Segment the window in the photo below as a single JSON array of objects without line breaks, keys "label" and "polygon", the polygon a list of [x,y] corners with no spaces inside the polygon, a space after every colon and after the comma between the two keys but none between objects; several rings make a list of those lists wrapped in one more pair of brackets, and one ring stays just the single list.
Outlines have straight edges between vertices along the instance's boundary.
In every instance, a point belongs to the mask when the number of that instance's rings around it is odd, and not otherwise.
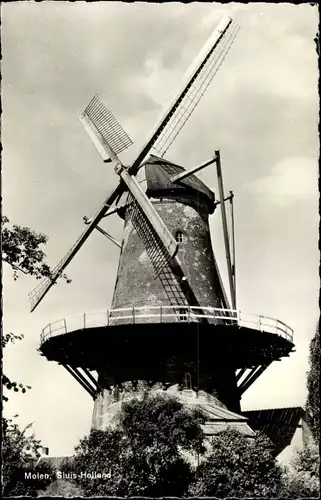
[{"label": "window", "polygon": [[180,231],[177,231],[175,235],[176,242],[179,243],[183,243],[185,240],[184,234]]}]

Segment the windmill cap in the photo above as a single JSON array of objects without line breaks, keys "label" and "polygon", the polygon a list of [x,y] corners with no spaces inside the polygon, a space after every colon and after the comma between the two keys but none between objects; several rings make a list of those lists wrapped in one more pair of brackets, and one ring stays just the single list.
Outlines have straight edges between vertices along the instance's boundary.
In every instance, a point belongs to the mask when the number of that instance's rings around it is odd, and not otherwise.
[{"label": "windmill cap", "polygon": [[146,195],[157,198],[165,196],[186,195],[194,197],[206,204],[209,213],[213,213],[215,206],[215,195],[199,178],[192,174],[178,183],[173,183],[171,180],[172,177],[185,171],[183,167],[155,155],[151,155],[141,166],[140,168],[145,167],[145,173],[147,185]]}]

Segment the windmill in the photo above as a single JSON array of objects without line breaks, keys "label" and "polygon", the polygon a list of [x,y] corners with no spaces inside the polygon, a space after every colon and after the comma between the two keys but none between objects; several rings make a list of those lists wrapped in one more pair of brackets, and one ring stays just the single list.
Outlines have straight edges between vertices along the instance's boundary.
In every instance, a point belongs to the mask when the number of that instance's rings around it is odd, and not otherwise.
[{"label": "windmill", "polygon": [[[113,166],[120,182],[91,219],[85,218],[86,229],[54,270],[51,277],[42,281],[30,295],[32,311],[36,308],[95,229],[120,248],[119,264],[111,309],[98,313],[86,313],[79,317],[51,323],[42,331],[40,350],[43,356],[62,364],[95,400],[93,427],[101,427],[110,404],[124,385],[129,382],[134,389],[140,381],[150,386],[160,382],[165,389],[176,384],[183,388],[187,380],[189,389],[215,395],[218,403],[226,409],[232,419],[241,413],[240,399],[244,393],[272,362],[290,354],[293,349],[293,331],[279,320],[240,313],[236,307],[236,294],[233,202],[233,193],[225,197],[223,184],[220,151],[216,149],[212,158],[188,171],[163,157],[193,112],[228,52],[240,27],[229,18],[223,18],[188,71],[181,88],[164,111],[130,165],[124,165],[118,156],[133,143],[98,96],[94,97],[81,115],[80,120],[104,162]],[[209,215],[214,213],[220,205],[229,282],[230,300],[225,290],[212,247],[209,225]],[[212,164],[216,165],[220,201],[215,201],[214,193],[194,174]],[[98,224],[115,212],[124,221],[123,236],[121,244]],[[231,209],[232,233],[228,233],[226,201]]]}]

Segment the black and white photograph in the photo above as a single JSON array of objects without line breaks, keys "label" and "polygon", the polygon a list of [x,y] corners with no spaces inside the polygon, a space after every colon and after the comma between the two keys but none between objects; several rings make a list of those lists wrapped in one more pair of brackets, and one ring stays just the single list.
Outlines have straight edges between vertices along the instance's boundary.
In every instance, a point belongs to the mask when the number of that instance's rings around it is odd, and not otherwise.
[{"label": "black and white photograph", "polygon": [[65,1],[9,1],[1,4],[2,284],[2,496],[113,497],[318,498],[320,494],[319,469],[320,410],[319,269],[319,67],[319,5],[311,3],[268,3]]}]

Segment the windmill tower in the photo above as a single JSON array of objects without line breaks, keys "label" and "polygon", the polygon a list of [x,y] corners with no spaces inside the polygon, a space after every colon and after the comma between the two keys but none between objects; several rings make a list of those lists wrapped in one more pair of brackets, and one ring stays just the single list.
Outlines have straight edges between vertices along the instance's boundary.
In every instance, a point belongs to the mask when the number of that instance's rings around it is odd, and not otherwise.
[{"label": "windmill tower", "polygon": [[[241,314],[236,307],[234,237],[227,232],[226,201],[230,205],[233,222],[233,192],[225,199],[220,154],[217,149],[211,159],[188,171],[163,157],[197,105],[228,51],[239,28],[230,18],[224,18],[215,30],[188,72],[181,89],[167,107],[130,166],[124,166],[118,155],[132,142],[98,97],[94,97],[80,117],[81,121],[105,163],[112,165],[119,178],[118,186],[106,199],[92,219],[84,218],[87,228],[54,270],[51,278],[46,278],[30,295],[33,310],[39,304],[68,264],[73,259],[95,228],[120,247],[120,258],[111,309],[98,313],[84,313],[80,317],[48,324],[42,332],[40,350],[43,355],[65,367],[94,399],[93,427],[103,426],[104,416],[124,385],[129,382],[133,388],[142,381],[147,385],[161,384],[165,389],[176,384],[212,395],[228,411],[241,414],[241,396],[273,361],[289,355],[293,347],[293,331],[279,320],[256,315]],[[225,291],[211,242],[209,218],[220,207],[228,271],[231,305]],[[120,244],[98,224],[115,211],[123,222],[123,238]],[[194,174],[212,164],[216,165],[220,201],[215,201],[215,194]]]}]

